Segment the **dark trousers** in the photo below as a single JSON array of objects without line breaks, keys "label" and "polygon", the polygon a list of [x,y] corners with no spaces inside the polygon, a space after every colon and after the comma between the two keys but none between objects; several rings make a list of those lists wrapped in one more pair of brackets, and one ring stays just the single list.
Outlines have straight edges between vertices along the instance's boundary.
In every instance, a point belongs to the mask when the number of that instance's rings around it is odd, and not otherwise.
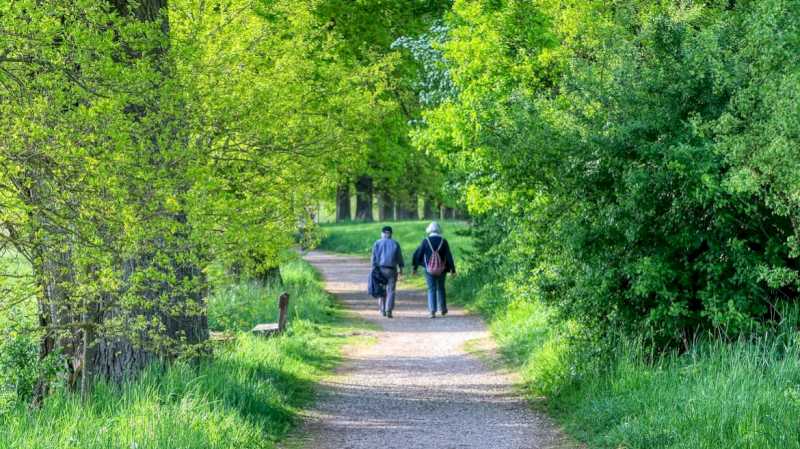
[{"label": "dark trousers", "polygon": [[380,269],[382,274],[387,278],[388,282],[386,288],[386,296],[379,299],[379,310],[383,313],[391,313],[394,307],[396,286],[398,275],[398,269],[382,267]]}]

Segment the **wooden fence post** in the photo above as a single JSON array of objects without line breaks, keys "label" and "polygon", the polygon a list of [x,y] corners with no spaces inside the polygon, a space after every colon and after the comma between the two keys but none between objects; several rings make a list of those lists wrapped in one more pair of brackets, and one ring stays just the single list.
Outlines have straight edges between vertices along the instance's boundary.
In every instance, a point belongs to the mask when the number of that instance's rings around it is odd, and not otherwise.
[{"label": "wooden fence post", "polygon": [[279,308],[278,325],[278,332],[283,333],[286,328],[287,318],[288,312],[289,296],[288,292],[284,292],[279,298],[278,303]]},{"label": "wooden fence post", "polygon": [[259,324],[254,327],[252,331],[253,334],[266,337],[279,334],[285,332],[288,316],[289,294],[285,291],[278,299],[278,306],[279,310],[278,319],[278,323],[271,323]]}]

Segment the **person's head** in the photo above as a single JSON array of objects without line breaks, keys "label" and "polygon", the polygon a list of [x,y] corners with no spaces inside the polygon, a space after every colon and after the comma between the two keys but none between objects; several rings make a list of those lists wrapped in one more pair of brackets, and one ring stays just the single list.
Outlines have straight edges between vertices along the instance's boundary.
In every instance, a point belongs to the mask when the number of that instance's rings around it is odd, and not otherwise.
[{"label": "person's head", "polygon": [[384,226],[382,229],[382,235],[387,238],[389,238],[392,236],[393,230],[391,226]]},{"label": "person's head", "polygon": [[442,231],[441,227],[438,223],[434,221],[429,224],[426,229],[426,233],[429,235],[433,234],[437,234],[441,235]]}]

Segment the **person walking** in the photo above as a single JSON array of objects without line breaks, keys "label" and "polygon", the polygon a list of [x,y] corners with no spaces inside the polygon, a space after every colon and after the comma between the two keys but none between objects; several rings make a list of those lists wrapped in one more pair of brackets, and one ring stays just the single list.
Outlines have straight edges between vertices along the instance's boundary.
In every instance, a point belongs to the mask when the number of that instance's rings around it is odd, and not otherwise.
[{"label": "person walking", "polygon": [[402,273],[404,262],[400,245],[392,237],[393,229],[389,226],[384,226],[382,230],[381,238],[374,243],[372,251],[372,263],[373,269],[378,269],[387,281],[385,294],[379,298],[379,309],[381,314],[388,318],[392,318],[392,312],[394,307],[396,287],[399,277]]},{"label": "person walking", "polygon": [[413,274],[416,274],[419,266],[425,267],[425,275],[427,287],[428,307],[430,318],[435,318],[437,311],[443,316],[448,314],[445,285],[447,273],[456,274],[456,266],[448,242],[442,235],[441,226],[436,222],[431,222],[426,229],[427,236],[416,250],[413,256]]}]

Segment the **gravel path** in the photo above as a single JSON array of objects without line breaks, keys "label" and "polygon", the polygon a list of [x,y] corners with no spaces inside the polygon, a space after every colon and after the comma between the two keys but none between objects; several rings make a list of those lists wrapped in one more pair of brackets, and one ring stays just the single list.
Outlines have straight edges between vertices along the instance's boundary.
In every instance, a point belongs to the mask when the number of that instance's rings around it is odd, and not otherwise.
[{"label": "gravel path", "polygon": [[424,291],[400,290],[392,321],[379,316],[376,301],[366,295],[366,281],[370,268],[368,262],[359,258],[313,252],[306,257],[324,276],[327,290],[337,295],[348,310],[377,325],[382,329],[374,333],[378,343],[348,348],[344,364],[333,377],[324,382],[321,396],[299,433],[305,447],[313,449],[426,449],[430,448],[521,449],[566,447],[564,439],[546,417],[531,410],[515,390],[512,375],[488,367],[465,350],[465,343],[478,339],[488,340],[487,330],[479,318],[465,314],[463,310],[452,306],[447,317],[432,319],[427,317]]}]

